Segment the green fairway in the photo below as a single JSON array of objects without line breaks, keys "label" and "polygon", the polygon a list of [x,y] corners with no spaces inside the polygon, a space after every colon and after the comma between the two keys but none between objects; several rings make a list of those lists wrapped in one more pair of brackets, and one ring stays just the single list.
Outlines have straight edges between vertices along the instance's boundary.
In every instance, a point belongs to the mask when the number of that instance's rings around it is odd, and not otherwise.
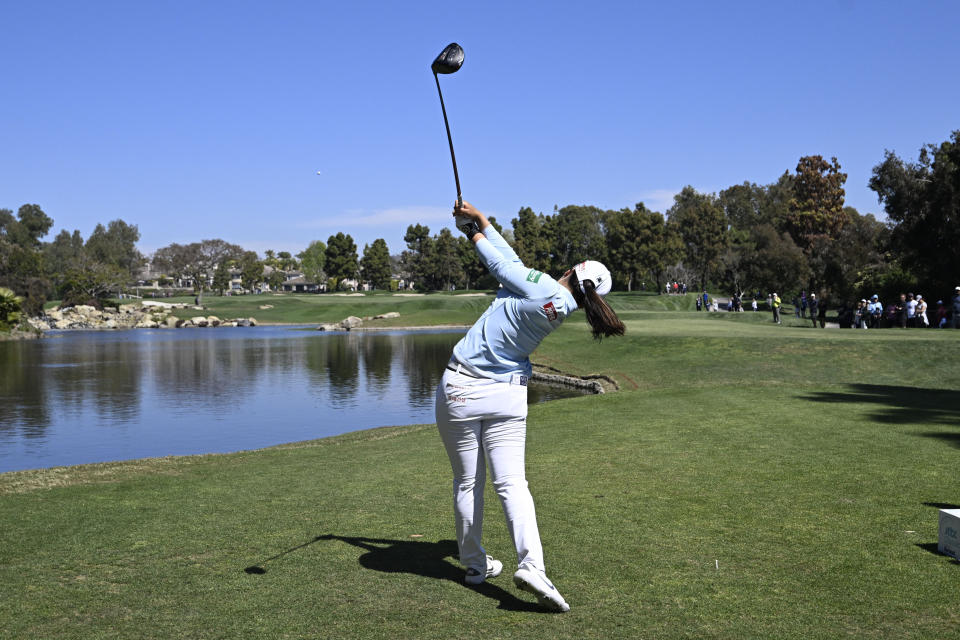
[{"label": "green fairway", "polygon": [[[207,313],[223,318],[254,317],[261,324],[281,323],[294,324],[309,324],[338,322],[349,316],[368,317],[393,311],[401,314],[399,318],[376,321],[376,326],[423,326],[443,323],[454,324],[471,324],[489,304],[492,298],[487,292],[411,294],[392,294],[384,292],[372,292],[365,294],[272,294],[237,296],[222,296],[206,295],[202,301]],[[197,315],[197,311],[190,309],[176,310],[176,315],[185,319]],[[181,298],[168,300],[193,303],[192,299]]]},{"label": "green fairway", "polygon": [[[582,316],[575,316],[534,353],[535,362],[577,375],[605,374],[617,382],[620,392],[551,402],[530,407],[527,465],[550,575],[573,609],[564,615],[543,612],[510,581],[514,554],[496,495],[487,487],[486,550],[505,562],[504,574],[479,587],[467,587],[455,557],[449,464],[433,425],[387,428],[257,451],[0,474],[0,638],[839,638],[960,638],[957,598],[960,563],[936,553],[938,507],[960,507],[960,364],[956,359],[960,331],[817,329],[784,313],[784,326],[773,325],[769,313],[696,313],[692,298],[619,293],[610,297],[627,326],[627,337],[593,343]],[[276,304],[278,322],[319,322],[400,309],[399,325],[470,323],[491,300],[441,294],[414,298],[290,296],[282,307],[267,296],[227,299],[239,315],[264,316],[257,304]],[[213,313],[230,316],[230,311],[205,298]]]}]

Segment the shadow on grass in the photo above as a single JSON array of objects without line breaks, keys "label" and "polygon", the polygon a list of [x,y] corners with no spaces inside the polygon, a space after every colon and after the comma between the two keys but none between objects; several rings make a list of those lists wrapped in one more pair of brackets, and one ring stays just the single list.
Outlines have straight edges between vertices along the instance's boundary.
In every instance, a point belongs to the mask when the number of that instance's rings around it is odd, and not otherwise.
[{"label": "shadow on grass", "polygon": [[946,554],[941,553],[939,550],[938,543],[916,543],[916,546],[923,550],[938,556],[949,558],[951,563],[956,565],[960,565],[960,561]]},{"label": "shadow on grass", "polygon": [[[876,421],[887,424],[924,423],[930,425],[939,425],[960,427],[960,392],[951,390],[925,389],[910,387],[864,384],[850,384],[846,392],[815,392],[803,397],[814,402],[873,404],[879,407],[870,415]],[[941,439],[960,448],[960,433],[931,431],[917,434],[921,436]]]},{"label": "shadow on grass", "polygon": [[408,573],[438,580],[448,580],[499,602],[498,609],[549,613],[535,603],[522,600],[500,587],[488,582],[471,586],[463,581],[464,571],[446,559],[458,555],[457,543],[451,539],[436,542],[344,536],[325,534],[282,552],[244,570],[248,574],[266,574],[266,563],[318,542],[335,540],[344,542],[367,551],[358,557],[359,564],[368,569],[389,573]]},{"label": "shadow on grass", "polygon": [[932,502],[923,502],[924,506],[926,506],[938,509],[960,509],[960,505],[952,503]]}]

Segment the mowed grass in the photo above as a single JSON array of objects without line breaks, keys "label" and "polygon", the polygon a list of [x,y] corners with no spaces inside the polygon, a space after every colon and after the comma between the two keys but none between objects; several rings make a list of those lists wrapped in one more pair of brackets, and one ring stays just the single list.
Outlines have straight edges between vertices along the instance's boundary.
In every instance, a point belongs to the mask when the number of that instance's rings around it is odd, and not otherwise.
[{"label": "mowed grass", "polygon": [[[338,322],[349,316],[370,317],[392,311],[400,313],[400,317],[376,321],[376,326],[385,327],[410,326],[423,326],[439,324],[438,318],[442,318],[444,323],[470,325],[493,300],[489,292],[434,293],[409,295],[372,292],[365,294],[271,294],[236,296],[205,295],[202,301],[204,312],[188,309],[175,311],[178,317],[187,318],[201,314],[212,314],[222,318],[253,317],[261,324],[309,324]],[[193,304],[193,298],[175,298],[163,300]],[[271,306],[267,310],[260,306]]]},{"label": "mowed grass", "polygon": [[[960,610],[956,607],[960,564],[936,553],[938,507],[960,506],[960,366],[956,358],[960,331],[829,330],[773,325],[768,314],[712,314],[662,309],[656,297],[625,294],[611,298],[628,327],[627,337],[593,343],[582,317],[575,317],[540,346],[534,361],[579,374],[608,374],[622,391],[537,405],[530,409],[527,464],[550,575],[572,607],[567,615],[545,613],[504,574],[477,588],[465,586],[455,560],[449,466],[433,425],[388,428],[258,451],[0,474],[0,636],[16,638],[838,638],[960,638]],[[514,555],[496,496],[487,488],[486,548],[509,567]]]}]

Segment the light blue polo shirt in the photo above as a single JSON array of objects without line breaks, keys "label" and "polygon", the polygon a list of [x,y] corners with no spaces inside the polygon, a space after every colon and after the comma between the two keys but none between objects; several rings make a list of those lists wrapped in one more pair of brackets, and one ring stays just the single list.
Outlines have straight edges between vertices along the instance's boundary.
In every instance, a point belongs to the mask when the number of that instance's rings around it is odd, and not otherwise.
[{"label": "light blue polo shirt", "polygon": [[524,266],[517,255],[491,224],[483,230],[484,238],[478,241],[475,246],[482,261],[491,273],[503,285],[492,304],[455,346],[453,351],[454,359],[476,374],[503,382],[510,382],[514,373],[530,376],[532,369],[529,356],[544,338],[561,325],[564,319],[578,308],[572,294],[549,275]]}]

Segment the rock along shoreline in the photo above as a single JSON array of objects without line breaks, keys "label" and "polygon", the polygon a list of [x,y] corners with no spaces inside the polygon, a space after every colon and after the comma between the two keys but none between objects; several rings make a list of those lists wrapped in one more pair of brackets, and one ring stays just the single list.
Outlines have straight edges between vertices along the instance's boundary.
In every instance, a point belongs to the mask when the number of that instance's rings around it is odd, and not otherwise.
[{"label": "rock along shoreline", "polygon": [[48,311],[42,316],[26,319],[26,326],[39,333],[54,330],[105,330],[203,327],[242,327],[257,326],[256,318],[244,318],[222,319],[216,316],[198,315],[188,318],[180,318],[173,314],[174,310],[191,309],[203,312],[203,308],[182,303],[169,303],[154,301],[146,301],[136,304],[124,304],[116,308],[97,309],[93,306],[83,305]]}]

